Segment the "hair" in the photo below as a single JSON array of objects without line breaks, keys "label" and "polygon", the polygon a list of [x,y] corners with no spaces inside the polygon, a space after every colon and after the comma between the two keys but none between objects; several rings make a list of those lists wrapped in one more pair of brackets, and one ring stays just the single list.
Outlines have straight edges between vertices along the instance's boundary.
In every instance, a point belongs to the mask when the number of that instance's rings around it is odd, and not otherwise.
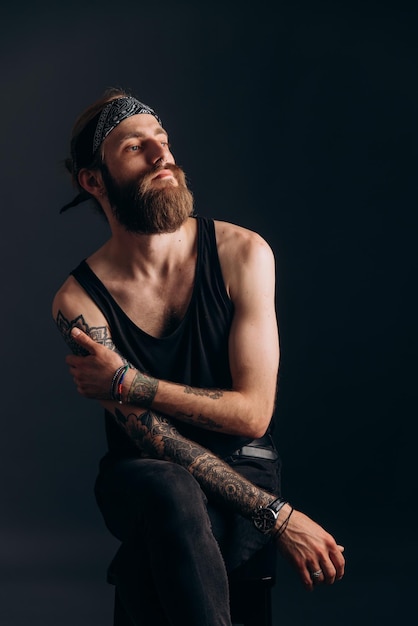
[{"label": "hair", "polygon": [[[104,92],[101,97],[92,104],[79,115],[74,123],[71,135],[71,146],[76,144],[89,122],[100,113],[107,104],[113,100],[118,98],[131,96],[131,94],[121,88],[115,87],[109,87]],[[74,169],[73,156],[65,158],[65,167],[71,175],[74,184],[80,191],[81,189],[78,181],[77,174]],[[102,158],[102,153],[100,150],[93,158],[92,162],[85,166],[92,169],[96,169],[101,166]]]},{"label": "hair", "polygon": [[[106,217],[99,202],[90,194],[83,189],[80,184],[78,178],[78,174],[79,170],[75,167],[74,158],[75,151],[74,148],[81,138],[87,126],[95,117],[99,115],[106,105],[113,100],[119,98],[132,95],[120,87],[110,87],[105,90],[100,98],[93,103],[78,116],[72,128],[70,148],[71,150],[71,156],[66,158],[64,162],[65,167],[71,176],[73,185],[77,188],[79,194],[73,201],[61,209],[62,212],[84,200],[90,200],[96,211],[104,217]],[[84,163],[83,166],[92,169],[100,169],[103,164],[103,152],[100,148],[89,163]]]}]

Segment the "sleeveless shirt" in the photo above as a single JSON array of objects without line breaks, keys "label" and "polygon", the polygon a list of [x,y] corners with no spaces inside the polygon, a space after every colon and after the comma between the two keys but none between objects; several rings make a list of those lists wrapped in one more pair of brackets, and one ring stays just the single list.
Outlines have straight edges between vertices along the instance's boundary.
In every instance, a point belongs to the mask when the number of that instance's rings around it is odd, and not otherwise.
[{"label": "sleeveless shirt", "polygon": [[[212,389],[230,389],[232,384],[228,353],[228,340],[234,308],[225,287],[218,255],[214,223],[212,219],[197,215],[197,257],[192,295],[187,311],[180,323],[170,335],[157,338],[146,333],[128,317],[84,259],[71,273],[88,294],[102,312],[108,323],[114,345],[121,354],[138,369],[156,378],[198,388]],[[171,418],[179,432],[222,457],[228,456],[251,439],[203,429]],[[105,412],[105,422],[108,451],[107,456],[109,460],[127,456],[138,456],[138,450],[110,413]]]}]

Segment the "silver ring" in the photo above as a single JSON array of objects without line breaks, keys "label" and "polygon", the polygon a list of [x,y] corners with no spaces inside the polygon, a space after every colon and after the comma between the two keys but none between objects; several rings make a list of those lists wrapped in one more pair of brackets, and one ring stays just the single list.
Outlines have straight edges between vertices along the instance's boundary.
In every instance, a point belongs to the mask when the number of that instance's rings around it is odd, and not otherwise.
[{"label": "silver ring", "polygon": [[319,578],[323,573],[322,569],[320,569],[316,571],[311,573],[311,577],[315,579]]}]

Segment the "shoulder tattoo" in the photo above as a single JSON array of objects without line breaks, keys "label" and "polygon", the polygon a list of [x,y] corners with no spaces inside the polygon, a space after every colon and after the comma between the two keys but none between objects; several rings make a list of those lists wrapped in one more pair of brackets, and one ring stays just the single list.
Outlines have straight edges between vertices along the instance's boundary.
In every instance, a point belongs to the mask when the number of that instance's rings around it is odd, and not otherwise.
[{"label": "shoulder tattoo", "polygon": [[81,314],[72,320],[67,319],[62,313],[61,311],[58,311],[56,322],[58,328],[67,344],[74,354],[83,356],[89,354],[75,342],[71,337],[71,330],[75,327],[79,328],[91,337],[96,342],[103,345],[109,349],[115,350],[115,346],[110,336],[108,328],[106,326],[90,327],[86,322],[84,318]]}]

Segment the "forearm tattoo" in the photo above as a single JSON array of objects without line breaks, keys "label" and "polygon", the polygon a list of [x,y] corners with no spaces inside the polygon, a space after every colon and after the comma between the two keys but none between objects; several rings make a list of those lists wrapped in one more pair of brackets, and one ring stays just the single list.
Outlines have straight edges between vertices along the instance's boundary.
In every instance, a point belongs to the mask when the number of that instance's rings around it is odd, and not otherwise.
[{"label": "forearm tattoo", "polygon": [[[75,327],[79,328],[88,335],[95,341],[111,350],[118,352],[112,340],[108,329],[106,326],[94,327],[89,326],[81,314],[72,320],[68,320],[60,310],[57,315],[56,323],[61,334],[73,353],[80,356],[85,356],[89,353],[85,349],[79,346],[71,336],[71,330]],[[126,365],[127,363],[126,359],[120,355]]]},{"label": "forearm tattoo", "polygon": [[[159,380],[138,371],[135,375],[127,395],[127,402],[145,408],[150,408],[157,392]],[[174,417],[186,423],[198,425],[208,430],[222,430],[223,425],[210,418],[200,414],[196,415],[192,413],[179,412],[174,413]],[[185,393],[217,399],[223,396],[222,390],[201,389],[193,388],[185,385],[184,390]]]},{"label": "forearm tattoo", "polygon": [[145,408],[150,408],[157,392],[159,380],[137,371],[135,375],[127,395],[127,399],[128,403],[135,404]]},{"label": "forearm tattoo", "polygon": [[[196,415],[192,413],[189,414],[181,412],[177,412],[174,416],[182,421],[191,424],[196,424],[208,430],[223,430],[223,424],[212,419],[202,414]],[[219,399],[223,397],[223,391],[219,389],[212,389],[196,388],[186,385],[184,388],[184,393],[186,394],[209,398],[215,400]]]},{"label": "forearm tattoo", "polygon": [[206,389],[196,388],[188,386],[184,386],[184,392],[187,394],[199,396],[204,396],[216,400],[223,397],[223,391],[219,389]]},{"label": "forearm tattoo", "polygon": [[188,423],[192,425],[197,425],[207,430],[222,430],[224,426],[222,423],[217,422],[211,418],[205,416],[201,414],[195,415],[192,413],[187,414],[182,412],[176,412],[173,416],[183,422]]},{"label": "forearm tattoo", "polygon": [[115,413],[115,419],[141,450],[151,457],[174,462],[186,468],[196,479],[206,493],[215,499],[227,505],[245,517],[250,517],[255,508],[269,505],[273,496],[254,485],[235,471],[218,457],[198,444],[182,436],[173,425],[169,419],[155,411],[149,410],[143,413],[133,412],[125,416],[117,407]]}]

